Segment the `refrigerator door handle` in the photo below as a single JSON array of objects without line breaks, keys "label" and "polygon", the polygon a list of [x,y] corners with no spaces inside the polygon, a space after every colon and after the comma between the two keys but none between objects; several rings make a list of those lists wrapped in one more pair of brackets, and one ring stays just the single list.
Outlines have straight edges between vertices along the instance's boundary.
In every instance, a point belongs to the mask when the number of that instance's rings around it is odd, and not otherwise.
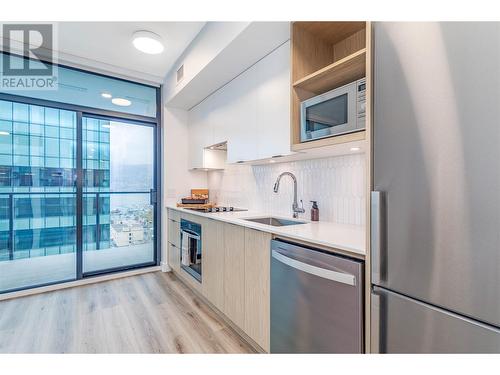
[{"label": "refrigerator door handle", "polygon": [[298,261],[294,259],[287,257],[275,250],[272,250],[272,257],[280,262],[303,272],[311,274],[316,276],[352,286],[356,286],[356,277],[350,274],[338,272],[322,268]]},{"label": "refrigerator door handle", "polygon": [[370,337],[371,346],[370,353],[387,353],[386,343],[387,327],[386,321],[387,317],[387,300],[383,293],[380,293],[381,289],[376,286],[372,287],[371,300],[371,319],[370,330],[371,328]]},{"label": "refrigerator door handle", "polygon": [[370,335],[371,347],[371,353],[380,353],[380,296],[372,291],[371,298],[371,322],[370,327],[371,331]]},{"label": "refrigerator door handle", "polygon": [[385,246],[386,208],[386,204],[385,193],[381,191],[372,191],[371,194],[371,247],[370,245],[372,283],[379,285],[384,278],[383,265],[383,256],[385,252]]}]

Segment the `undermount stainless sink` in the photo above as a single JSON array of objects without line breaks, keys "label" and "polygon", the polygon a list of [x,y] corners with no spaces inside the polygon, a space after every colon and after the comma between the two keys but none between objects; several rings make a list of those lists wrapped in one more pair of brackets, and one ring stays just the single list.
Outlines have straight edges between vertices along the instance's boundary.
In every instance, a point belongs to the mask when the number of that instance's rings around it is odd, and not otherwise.
[{"label": "undermount stainless sink", "polygon": [[252,218],[242,219],[244,220],[258,223],[273,226],[286,226],[293,225],[304,224],[307,222],[301,221],[289,220],[280,218],[270,217],[264,217],[260,218]]}]

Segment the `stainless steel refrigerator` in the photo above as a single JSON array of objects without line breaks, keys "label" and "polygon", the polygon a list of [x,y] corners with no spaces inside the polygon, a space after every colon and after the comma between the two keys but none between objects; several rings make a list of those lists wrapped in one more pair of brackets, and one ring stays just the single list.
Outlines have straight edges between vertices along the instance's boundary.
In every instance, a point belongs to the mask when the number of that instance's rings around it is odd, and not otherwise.
[{"label": "stainless steel refrigerator", "polygon": [[382,23],[374,23],[374,88],[373,175],[371,243],[372,247],[371,342],[373,351],[384,353],[429,353],[500,352],[500,23]]}]

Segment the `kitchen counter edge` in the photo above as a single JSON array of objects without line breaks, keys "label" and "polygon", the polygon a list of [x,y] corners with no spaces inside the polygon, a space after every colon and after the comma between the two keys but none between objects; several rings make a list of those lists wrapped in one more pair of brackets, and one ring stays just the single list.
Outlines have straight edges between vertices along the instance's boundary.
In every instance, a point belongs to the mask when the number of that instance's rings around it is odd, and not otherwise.
[{"label": "kitchen counter edge", "polygon": [[[175,206],[167,205],[166,208],[208,219],[217,220],[231,224],[242,226],[261,231],[270,233],[281,238],[286,239],[301,241],[308,244],[331,248],[333,253],[336,249],[346,253],[350,253],[357,257],[364,257],[366,253],[366,228],[362,226],[342,224],[321,221],[317,222],[313,222],[302,219],[298,220],[307,222],[304,224],[280,227],[276,227],[244,220],[244,218],[248,218],[270,216],[259,212],[245,211],[233,212],[211,213],[200,212]],[[282,217],[279,215],[271,215],[275,217]]]}]

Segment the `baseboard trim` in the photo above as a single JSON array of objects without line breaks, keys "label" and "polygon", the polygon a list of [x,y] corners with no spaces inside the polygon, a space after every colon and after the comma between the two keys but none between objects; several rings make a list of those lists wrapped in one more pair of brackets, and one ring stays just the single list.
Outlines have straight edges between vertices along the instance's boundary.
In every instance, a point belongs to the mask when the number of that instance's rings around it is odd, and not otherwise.
[{"label": "baseboard trim", "polygon": [[154,266],[152,267],[148,267],[132,270],[91,277],[85,279],[50,285],[49,286],[37,287],[20,291],[11,292],[11,293],[0,294],[0,301],[48,292],[96,283],[142,274],[152,272],[156,272],[161,270],[161,266]]},{"label": "baseboard trim", "polygon": [[161,270],[163,272],[171,272],[172,270],[170,266],[169,266],[167,262],[162,261],[160,264]]}]

